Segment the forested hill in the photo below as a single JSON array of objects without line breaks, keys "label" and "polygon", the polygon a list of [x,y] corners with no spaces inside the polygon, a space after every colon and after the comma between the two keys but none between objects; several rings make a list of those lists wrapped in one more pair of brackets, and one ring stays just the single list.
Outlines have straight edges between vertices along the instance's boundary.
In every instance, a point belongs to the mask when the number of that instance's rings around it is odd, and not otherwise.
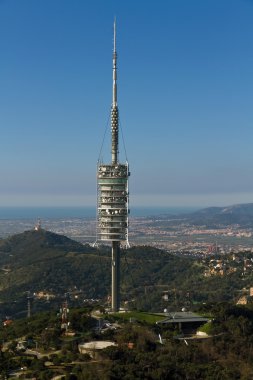
[{"label": "forested hill", "polygon": [[0,240],[0,265],[7,263],[15,267],[25,266],[39,261],[43,261],[49,259],[51,260],[59,256],[64,257],[67,253],[71,251],[84,253],[93,251],[91,247],[83,245],[62,235],[60,235],[41,229],[39,230],[30,230],[10,237],[6,239]]},{"label": "forested hill", "polygon": [[[74,287],[83,290],[87,297],[105,297],[110,293],[111,269],[111,255],[109,247],[94,248],[88,245],[83,245],[66,237],[43,230],[37,231],[28,231],[0,241],[0,297],[9,296],[17,297],[28,289],[32,291],[46,290],[58,293],[66,292],[69,288]],[[180,262],[180,272],[189,268],[184,259],[179,258],[155,248],[147,247],[136,247],[122,252],[121,264],[122,288],[128,292],[132,288],[162,282],[165,272],[172,280],[178,271]],[[166,271],[164,265],[168,266]]]},{"label": "forested hill", "polygon": [[[45,291],[51,292],[58,296],[63,295],[73,289],[79,289],[83,298],[99,298],[105,301],[111,292],[111,253],[108,247],[95,248],[81,244],[65,237],[43,230],[38,231],[28,231],[0,241],[0,301],[13,301],[19,299],[28,291],[32,292]],[[121,251],[121,291],[122,301],[131,301],[138,309],[158,311],[163,309],[162,295],[164,290],[169,293],[169,303],[183,305],[187,302],[219,301],[233,298],[237,290],[249,285],[251,286],[253,279],[250,273],[247,278],[242,278],[238,272],[222,277],[204,277],[205,265],[202,259],[177,256],[165,251],[146,246],[140,246]]]},{"label": "forested hill", "polygon": [[93,248],[88,245],[83,245],[64,236],[49,232],[42,229],[38,231],[33,230],[22,233],[0,241],[0,266],[1,270],[0,275],[0,296],[3,295],[17,297],[25,291],[29,290],[33,291],[46,290],[54,292],[63,292],[72,286],[86,286],[90,283],[91,273],[97,270],[96,258],[99,256],[97,249]]}]

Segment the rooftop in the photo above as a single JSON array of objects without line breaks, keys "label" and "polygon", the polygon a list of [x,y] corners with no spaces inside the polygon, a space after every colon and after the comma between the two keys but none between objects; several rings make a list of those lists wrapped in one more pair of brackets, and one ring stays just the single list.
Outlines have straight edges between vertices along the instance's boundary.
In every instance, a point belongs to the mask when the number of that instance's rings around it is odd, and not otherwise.
[{"label": "rooftop", "polygon": [[[155,323],[159,324],[162,323],[166,324],[171,323],[177,323],[184,322],[182,323],[193,322],[207,322],[209,319],[198,315],[189,311],[183,311],[179,312],[175,312],[165,313],[163,315],[164,315],[165,319],[164,319]],[[162,314],[158,314],[161,315],[162,315]]]},{"label": "rooftop", "polygon": [[110,341],[90,341],[92,342],[82,343],[84,344],[79,344],[79,346],[81,349],[85,349],[94,350],[104,349],[110,346],[114,346],[118,345],[114,342]]}]

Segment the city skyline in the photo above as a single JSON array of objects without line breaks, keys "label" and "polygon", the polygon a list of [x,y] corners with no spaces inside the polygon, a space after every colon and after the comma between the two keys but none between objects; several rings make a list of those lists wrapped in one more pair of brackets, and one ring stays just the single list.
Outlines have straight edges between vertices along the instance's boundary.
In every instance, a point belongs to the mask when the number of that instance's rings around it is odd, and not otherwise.
[{"label": "city skyline", "polygon": [[[0,206],[71,206],[96,205],[96,165],[111,106],[111,79],[112,21],[117,16],[118,42],[118,75],[120,116],[131,173],[130,187],[131,204],[142,206],[210,206],[253,202],[252,154],[251,141],[253,137],[252,120],[253,48],[251,42],[253,35],[253,2],[245,0],[193,1],[145,1],[145,7],[132,1],[120,4],[115,1],[77,1],[73,3],[63,0],[37,2],[12,0],[0,2],[0,49],[1,53],[0,82],[1,167]],[[110,139],[110,127],[106,136]],[[122,147],[120,153],[124,158],[124,152]]]}]

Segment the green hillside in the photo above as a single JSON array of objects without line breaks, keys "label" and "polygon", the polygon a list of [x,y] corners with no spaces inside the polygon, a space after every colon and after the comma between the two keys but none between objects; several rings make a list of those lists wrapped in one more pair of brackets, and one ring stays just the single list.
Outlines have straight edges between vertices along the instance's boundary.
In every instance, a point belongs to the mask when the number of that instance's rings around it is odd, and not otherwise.
[{"label": "green hillside", "polygon": [[[12,302],[24,298],[27,291],[34,292],[45,291],[53,293],[56,297],[60,298],[73,289],[78,290],[81,295],[80,302],[86,298],[98,298],[104,303],[110,293],[111,273],[111,256],[109,247],[95,248],[81,244],[65,237],[43,230],[38,231],[28,231],[0,241],[0,302]],[[137,246],[121,252],[121,289],[122,301],[127,303],[130,308],[136,308],[140,310],[159,311],[168,306],[175,307],[181,307],[191,305],[197,302],[207,302],[233,300],[238,290],[253,283],[253,276],[249,270],[247,277],[242,278],[240,273],[233,273],[228,276],[203,277],[206,266],[204,260],[196,258],[177,256],[165,251],[146,246]],[[168,296],[168,302],[161,299],[165,291]]]},{"label": "green hillside", "polygon": [[[1,268],[0,277],[0,297],[18,297],[28,290],[33,291],[46,290],[61,294],[73,287],[83,290],[86,296],[99,298],[107,296],[110,292],[110,267],[111,263],[110,250],[105,247],[98,249],[79,243],[53,233],[42,230],[40,231],[27,231],[0,242],[0,264]],[[186,271],[190,274],[188,261],[157,249],[149,247],[135,247],[122,252],[121,266],[122,282],[122,293],[136,295],[143,292],[144,287],[151,287],[155,284],[160,285],[176,281]]]},{"label": "green hillside", "polygon": [[[83,245],[68,238],[43,230],[38,231],[27,231],[21,234],[15,235],[7,239],[0,242],[0,265],[2,270],[0,273],[0,296],[5,297],[17,297],[27,290],[34,291],[45,290],[58,293],[64,292],[71,286],[83,287],[87,289],[87,293],[90,293],[92,273],[95,271],[99,274],[99,267],[97,263],[99,255],[97,250],[87,245]],[[99,282],[96,290],[99,294]],[[92,283],[93,287],[96,285]]]}]

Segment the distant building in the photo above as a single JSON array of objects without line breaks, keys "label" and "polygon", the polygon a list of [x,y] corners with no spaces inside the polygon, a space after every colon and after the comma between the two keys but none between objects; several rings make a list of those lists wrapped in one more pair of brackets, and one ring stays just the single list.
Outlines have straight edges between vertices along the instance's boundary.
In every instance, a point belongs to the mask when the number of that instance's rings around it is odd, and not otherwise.
[{"label": "distant building", "polygon": [[55,295],[52,293],[51,293],[44,291],[40,291],[35,293],[34,292],[34,296],[38,299],[44,299],[49,300],[55,298]]},{"label": "distant building", "polygon": [[236,304],[239,305],[246,305],[248,302],[248,297],[244,295],[245,296],[241,296],[239,299]]},{"label": "distant building", "polygon": [[36,231],[40,231],[41,229],[41,221],[39,218],[37,222],[35,225],[34,230]]},{"label": "distant building", "polygon": [[162,295],[162,299],[165,301],[168,301],[169,296],[168,298],[168,292],[164,292],[163,297]]},{"label": "distant building", "polygon": [[7,327],[13,323],[14,322],[10,319],[6,319],[3,323],[3,326],[6,327]]},{"label": "distant building", "polygon": [[179,328],[178,329],[183,331],[194,330],[209,321],[209,319],[198,315],[189,311],[184,311],[180,312],[173,312],[167,313],[166,318],[160,321],[156,322],[156,324],[168,325],[170,324],[174,325]]},{"label": "distant building", "polygon": [[245,259],[244,261],[244,265],[247,269],[248,268],[252,266],[252,263],[250,259]]},{"label": "distant building", "polygon": [[26,350],[27,348],[27,341],[25,340],[21,341],[20,340],[17,344],[16,348],[18,351],[22,350]]},{"label": "distant building", "polygon": [[89,342],[81,344],[78,345],[79,352],[82,354],[89,354],[92,358],[96,358],[98,355],[99,351],[108,347],[115,346],[117,346],[118,345],[114,342],[110,341],[92,341],[90,342]]}]

